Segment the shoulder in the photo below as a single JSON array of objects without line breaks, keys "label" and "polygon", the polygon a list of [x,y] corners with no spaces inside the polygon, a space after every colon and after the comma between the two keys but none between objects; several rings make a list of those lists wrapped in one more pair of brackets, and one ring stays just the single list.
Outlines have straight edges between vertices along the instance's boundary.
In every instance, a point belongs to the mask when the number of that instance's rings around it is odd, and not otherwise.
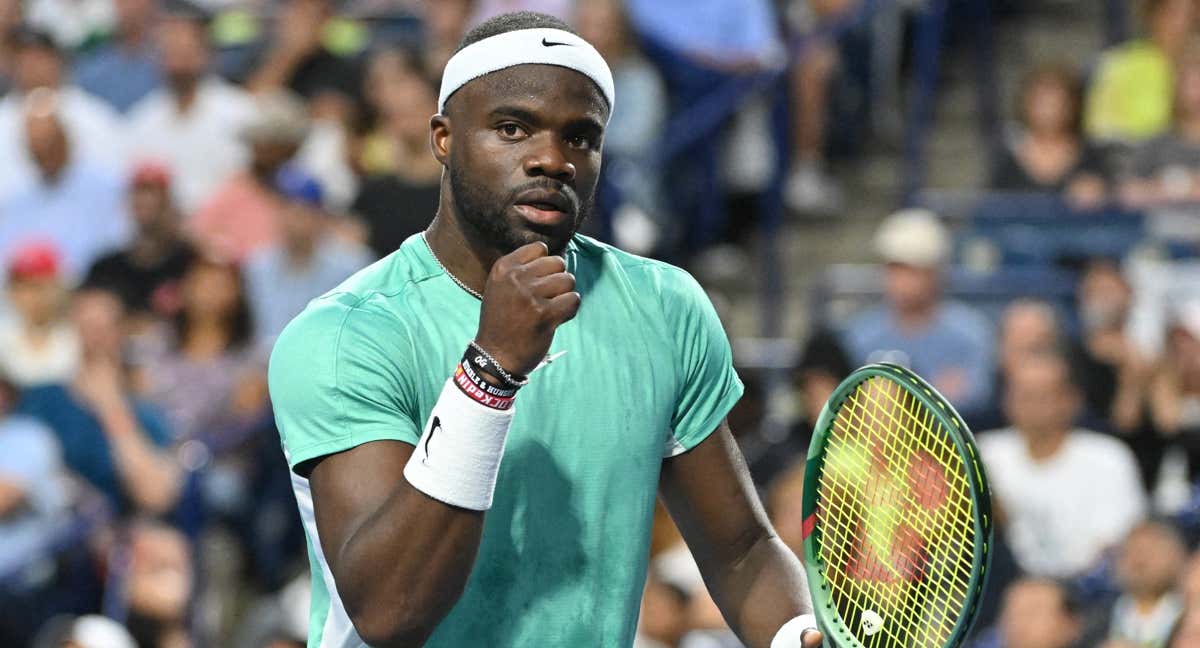
[{"label": "shoulder", "polygon": [[1086,460],[1089,464],[1096,463],[1098,468],[1107,465],[1132,463],[1134,459],[1131,451],[1122,441],[1107,435],[1083,429],[1072,431],[1070,442],[1072,452],[1080,456],[1081,460]]},{"label": "shoulder", "polygon": [[989,460],[997,456],[1006,456],[1019,451],[1023,449],[1023,443],[1016,431],[1010,427],[982,432],[976,436],[976,443],[981,453]]},{"label": "shoulder", "polygon": [[973,338],[990,336],[991,330],[991,323],[983,314],[974,308],[960,302],[951,301],[946,303],[942,309],[940,319],[941,326],[951,332]]},{"label": "shoulder", "polygon": [[131,127],[136,128],[148,121],[159,119],[167,105],[168,95],[164,89],[160,88],[152,91],[132,105],[129,110],[127,120]]},{"label": "shoulder", "polygon": [[665,262],[636,255],[619,249],[586,236],[577,234],[572,242],[581,264],[602,273],[611,273],[610,278],[620,282],[637,293],[650,298],[663,297],[694,296],[700,285],[686,270]]}]

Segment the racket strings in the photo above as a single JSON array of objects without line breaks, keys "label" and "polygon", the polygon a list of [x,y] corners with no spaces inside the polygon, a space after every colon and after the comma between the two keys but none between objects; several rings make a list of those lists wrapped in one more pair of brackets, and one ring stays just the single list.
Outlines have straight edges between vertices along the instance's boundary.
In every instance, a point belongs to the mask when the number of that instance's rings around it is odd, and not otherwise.
[{"label": "racket strings", "polygon": [[[974,552],[973,503],[962,460],[936,415],[899,384],[877,376],[860,384],[837,413],[825,453],[818,488],[818,512],[823,524],[819,554],[842,618],[852,627],[869,605],[886,608],[885,624],[865,641],[867,646],[942,646],[950,636],[967,600]],[[896,565],[895,547],[899,546],[901,565]]]}]

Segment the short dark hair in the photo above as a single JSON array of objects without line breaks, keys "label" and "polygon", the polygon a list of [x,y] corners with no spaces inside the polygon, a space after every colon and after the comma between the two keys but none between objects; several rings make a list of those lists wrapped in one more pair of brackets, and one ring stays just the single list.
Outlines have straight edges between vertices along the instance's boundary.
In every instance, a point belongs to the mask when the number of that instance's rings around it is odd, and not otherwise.
[{"label": "short dark hair", "polygon": [[498,15],[478,25],[467,32],[456,49],[456,53],[470,45],[490,37],[509,32],[530,29],[557,29],[576,34],[575,30],[565,22],[551,15],[528,11],[518,11]]}]

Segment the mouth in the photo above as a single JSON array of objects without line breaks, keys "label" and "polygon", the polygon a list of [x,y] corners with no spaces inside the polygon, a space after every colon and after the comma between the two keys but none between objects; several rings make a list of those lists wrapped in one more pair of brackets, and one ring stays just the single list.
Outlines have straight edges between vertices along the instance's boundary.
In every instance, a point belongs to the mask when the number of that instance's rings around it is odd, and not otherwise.
[{"label": "mouth", "polygon": [[542,225],[558,225],[570,216],[574,212],[572,203],[566,195],[558,192],[543,190],[522,192],[516,199],[514,207],[526,220],[532,223]]}]

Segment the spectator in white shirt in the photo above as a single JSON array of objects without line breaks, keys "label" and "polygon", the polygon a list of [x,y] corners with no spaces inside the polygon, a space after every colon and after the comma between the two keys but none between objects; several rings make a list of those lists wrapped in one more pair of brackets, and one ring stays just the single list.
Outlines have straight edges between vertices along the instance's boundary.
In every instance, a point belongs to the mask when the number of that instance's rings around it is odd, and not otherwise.
[{"label": "spectator in white shirt", "polygon": [[256,104],[248,93],[222,80],[209,71],[211,55],[207,18],[194,9],[191,13],[171,12],[158,27],[157,34],[164,85],[136,104],[130,111],[129,137],[132,159],[156,159],[166,163],[177,180],[175,185],[176,199],[187,217],[226,180],[244,167],[249,158],[249,152],[239,134],[256,116]]},{"label": "spectator in white shirt", "polygon": [[10,188],[27,182],[38,173],[34,162],[25,146],[24,129],[24,106],[27,96],[36,89],[44,88],[54,90],[57,96],[58,112],[69,140],[75,143],[79,156],[115,170],[123,163],[125,153],[118,135],[119,119],[117,113],[104,101],[67,82],[63,53],[58,50],[50,36],[27,26],[14,31],[10,43],[14,50],[13,89],[0,100],[0,181],[0,198]]},{"label": "spectator in white shirt", "polygon": [[0,259],[8,257],[19,247],[32,241],[51,242],[62,255],[63,277],[68,285],[74,285],[99,256],[126,243],[133,232],[123,206],[123,184],[119,176],[107,166],[98,164],[81,151],[67,125],[59,95],[47,88],[37,88],[24,99],[21,116],[22,130],[21,144],[35,164],[33,175],[16,179],[6,177],[9,168],[0,162],[0,177],[13,182],[7,194],[0,195]]},{"label": "spectator in white shirt", "polygon": [[1116,560],[1116,576],[1121,588],[1121,595],[1112,607],[1105,648],[1148,647],[1165,646],[1172,629],[1184,610],[1184,600],[1177,588],[1187,557],[1187,548],[1179,530],[1171,522],[1164,520],[1147,520],[1134,528],[1127,537]]},{"label": "spectator in white shirt", "polygon": [[17,316],[0,321],[0,346],[4,351],[0,356],[0,374],[5,374],[19,387],[62,382],[74,375],[79,360],[80,346],[74,328],[65,316],[67,296],[59,276],[60,262],[57,250],[49,244],[32,243],[23,247],[7,262],[8,296]]},{"label": "spectator in white shirt", "polygon": [[996,516],[1021,568],[1039,576],[1066,577],[1080,574],[1096,564],[1103,552],[1120,542],[1145,513],[1146,501],[1135,460],[1128,448],[1116,439],[1071,427],[1081,407],[1081,394],[1072,382],[1067,362],[1060,355],[1047,353],[1027,358],[1008,372],[1004,408],[1012,427],[980,436],[979,446],[991,479],[997,510]]}]

